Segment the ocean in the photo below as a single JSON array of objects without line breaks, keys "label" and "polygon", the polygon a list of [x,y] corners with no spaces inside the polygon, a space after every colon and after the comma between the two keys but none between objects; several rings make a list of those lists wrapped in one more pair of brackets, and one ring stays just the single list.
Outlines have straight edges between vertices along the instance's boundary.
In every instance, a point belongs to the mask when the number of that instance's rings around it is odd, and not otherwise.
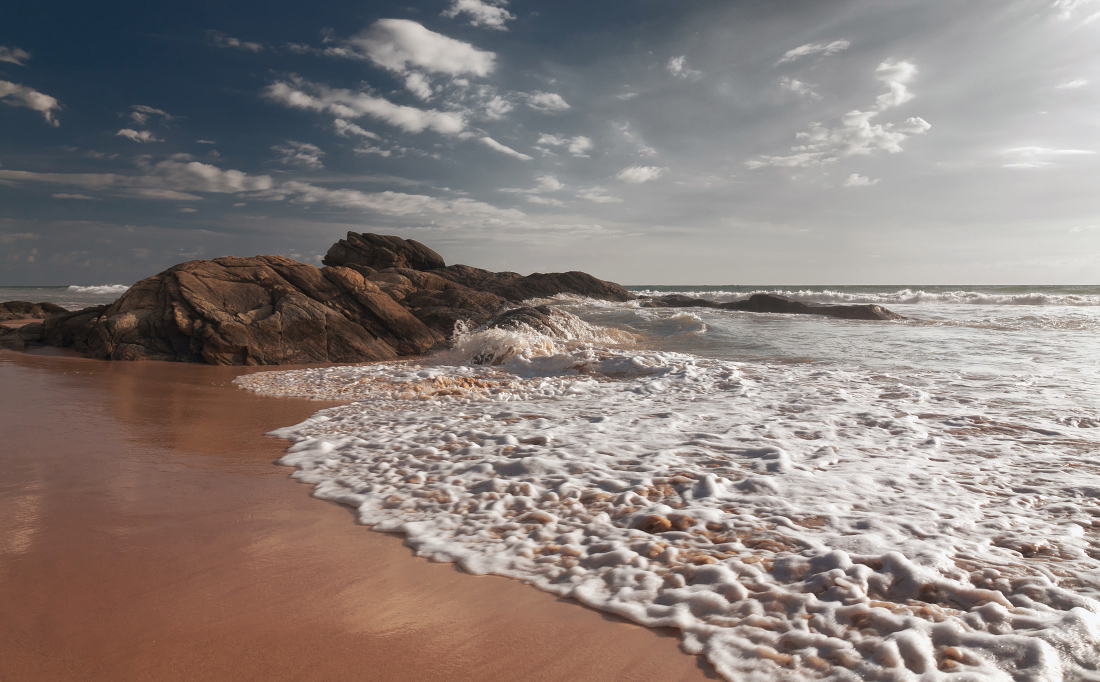
[{"label": "ocean", "polygon": [[128,285],[116,284],[100,285],[38,286],[16,286],[0,287],[0,302],[18,300],[35,303],[50,302],[71,310],[75,310],[91,306],[111,303],[129,288]]},{"label": "ocean", "polygon": [[458,335],[453,348],[428,359],[250,374],[236,380],[243,388],[268,394],[353,401],[274,432],[293,443],[280,461],[321,498],[354,507],[362,524],[402,534],[419,555],[457,563],[471,573],[505,575],[645,625],[678,628],[686,651],[703,655],[729,680],[900,680],[956,678],[971,680],[1100,680],[1100,287],[800,287],[634,287],[639,294],[680,293],[722,301],[765,290],[805,301],[882,304],[907,319],[879,322],[699,309],[659,309],[565,297],[553,298],[558,333],[470,329]]}]

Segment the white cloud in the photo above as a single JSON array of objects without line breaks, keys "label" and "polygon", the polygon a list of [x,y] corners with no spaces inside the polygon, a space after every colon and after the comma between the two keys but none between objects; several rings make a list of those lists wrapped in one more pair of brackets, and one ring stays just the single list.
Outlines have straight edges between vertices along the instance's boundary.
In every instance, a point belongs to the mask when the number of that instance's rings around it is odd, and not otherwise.
[{"label": "white cloud", "polygon": [[536,177],[537,182],[534,191],[541,192],[553,192],[562,190],[565,186],[553,175],[547,174]]},{"label": "white cloud", "polygon": [[872,186],[879,183],[881,179],[874,179],[863,176],[857,173],[851,173],[842,185],[845,187],[865,187]]},{"label": "white cloud", "polygon": [[135,124],[140,125],[145,125],[151,116],[156,116],[160,117],[165,121],[172,120],[174,117],[170,115],[165,111],[144,105],[132,105],[131,111],[128,115]]},{"label": "white cloud", "polygon": [[341,136],[346,137],[350,135],[354,135],[380,141],[381,137],[375,133],[368,131],[357,125],[340,118],[334,119],[334,128],[336,133]]},{"label": "white cloud", "polygon": [[876,78],[888,85],[890,92],[877,96],[876,101],[879,111],[898,106],[913,99],[913,94],[908,90],[907,85],[917,73],[915,65],[907,61],[896,62],[888,60],[880,64],[876,69]]},{"label": "white cloud", "polygon": [[485,116],[492,120],[500,120],[515,108],[514,104],[508,100],[496,94],[487,101],[484,106]]},{"label": "white cloud", "polygon": [[1065,81],[1056,86],[1056,89],[1077,89],[1088,85],[1089,81],[1083,78],[1073,78]]},{"label": "white cloud", "polygon": [[42,173],[0,169],[0,179],[15,182],[27,182],[80,187],[88,190],[117,191],[125,195],[144,198],[178,200],[196,200],[201,198],[192,192],[228,194],[269,190],[274,184],[268,175],[255,176],[236,170],[224,170],[212,165],[191,161],[166,160],[151,165],[144,158],[138,161],[143,174],[137,175],[126,175],[111,173]]},{"label": "white cloud", "polygon": [[834,163],[843,156],[865,155],[881,149],[891,154],[903,151],[901,143],[913,135],[922,134],[931,128],[931,124],[919,117],[911,117],[900,123],[876,124],[871,121],[883,111],[911,100],[913,96],[906,86],[918,71],[912,63],[885,61],[876,68],[876,78],[887,84],[889,91],[877,97],[875,107],[868,111],[853,110],[841,117],[839,125],[831,128],[819,123],[812,123],[810,131],[797,133],[796,138],[802,143],[791,148],[792,154],[781,156],[765,155],[745,163],[750,169],[767,166],[782,167],[805,167]]},{"label": "white cloud", "polygon": [[495,58],[494,53],[477,49],[472,45],[431,31],[415,21],[400,19],[380,19],[364,31],[348,40],[348,45],[382,68],[404,75],[413,68],[455,76],[466,73],[484,77],[493,71]]},{"label": "white cloud", "polygon": [[555,206],[564,206],[564,202],[558,199],[534,194],[525,197],[528,202],[533,204]]},{"label": "white cloud", "polygon": [[623,201],[622,199],[608,194],[604,188],[600,187],[593,187],[584,189],[577,193],[577,197],[596,203],[619,203]]},{"label": "white cloud", "polygon": [[127,128],[119,130],[115,135],[123,137],[139,143],[163,142],[162,138],[157,138],[153,133],[147,130],[139,131]]},{"label": "white cloud", "polygon": [[10,63],[16,65],[21,66],[25,65],[25,61],[31,58],[30,53],[18,47],[9,47],[0,45],[0,62]]},{"label": "white cloud", "polygon": [[354,152],[359,154],[372,155],[372,154],[384,157],[390,157],[393,151],[374,146],[355,147]]},{"label": "white cloud", "polygon": [[589,138],[585,136],[565,137],[547,134],[541,134],[535,145],[545,152],[548,152],[547,147],[559,147],[563,148],[575,157],[584,158],[589,158],[589,152],[593,149],[594,145],[593,141]]},{"label": "white cloud", "polygon": [[850,47],[851,43],[847,40],[842,39],[827,43],[811,43],[805,44],[787,51],[775,64],[778,65],[795,61],[803,57],[816,55],[820,55],[825,57],[832,56]]},{"label": "white cloud", "polygon": [[420,72],[409,72],[405,77],[405,85],[407,90],[420,99],[425,101],[430,100],[434,93],[429,78]]},{"label": "white cloud", "polygon": [[481,142],[492,149],[516,158],[523,160],[532,160],[533,157],[530,156],[517,151],[500,143],[488,136],[479,138]]},{"label": "white cloud", "polygon": [[780,85],[785,89],[807,98],[814,100],[820,100],[821,96],[808,84],[798,80],[788,77],[783,77],[780,81]]},{"label": "white cloud", "polygon": [[635,165],[622,169],[616,176],[616,178],[625,182],[634,184],[647,182],[658,179],[669,169],[660,167]]},{"label": "white cloud", "polygon": [[629,123],[625,122],[616,124],[617,128],[623,136],[630,144],[634,145],[638,153],[643,156],[652,157],[658,156],[656,150],[646,144],[642,138],[633,131]]},{"label": "white cloud", "polygon": [[1006,158],[1003,167],[1021,169],[1034,169],[1052,166],[1060,159],[1071,157],[1092,155],[1096,153],[1090,150],[1045,148],[1036,146],[1026,146],[1007,149],[1000,153]]},{"label": "white cloud", "polygon": [[289,181],[267,193],[269,198],[285,199],[304,204],[321,203],[332,206],[370,211],[397,216],[422,216],[426,214],[435,214],[443,216],[457,216],[496,220],[519,220],[527,217],[516,209],[501,209],[485,203],[465,198],[451,199],[442,199],[425,195],[415,195],[389,191],[369,193],[348,189],[330,189],[297,181]]},{"label": "white cloud", "polygon": [[322,159],[326,153],[314,144],[288,140],[282,145],[275,145],[270,148],[279,155],[277,160],[285,165],[301,166],[310,169],[318,169],[323,168]]},{"label": "white cloud", "polygon": [[216,144],[216,142],[212,140],[198,139],[195,141],[197,144],[212,145]]},{"label": "white cloud", "polygon": [[460,14],[465,14],[469,16],[471,25],[499,30],[507,30],[506,22],[515,18],[515,16],[502,7],[507,4],[507,0],[492,0],[485,2],[478,0],[452,0],[451,6],[441,14],[452,19]]},{"label": "white cloud", "polygon": [[527,106],[538,111],[545,112],[554,112],[567,110],[571,107],[561,96],[555,93],[539,92],[527,94]]},{"label": "white cloud", "polygon": [[76,200],[98,200],[93,197],[82,194],[68,193],[55,193],[50,196],[57,199]]},{"label": "white cloud", "polygon": [[20,84],[16,84],[8,81],[0,80],[0,100],[11,106],[24,107],[41,113],[48,124],[54,127],[58,127],[59,123],[54,117],[53,112],[61,108],[57,99]]},{"label": "white cloud", "polygon": [[[1057,18],[1063,21],[1068,21],[1073,19],[1078,16],[1078,10],[1088,10],[1092,8],[1097,0],[1055,0],[1050,6],[1054,11]],[[1084,17],[1080,22],[1084,24],[1090,23],[1100,18],[1100,10]]]},{"label": "white cloud", "polygon": [[207,33],[208,40],[214,45],[218,47],[238,49],[255,53],[261,52],[265,49],[263,45],[258,43],[241,40],[216,30],[209,30]]},{"label": "white cloud", "polygon": [[421,132],[428,129],[444,134],[457,134],[465,128],[465,121],[461,113],[421,109],[392,103],[385,99],[366,93],[353,91],[305,81],[297,77],[292,77],[289,82],[278,81],[268,86],[264,91],[265,98],[289,107],[330,113],[342,118],[354,118],[369,116],[386,122],[409,132]]},{"label": "white cloud", "polygon": [[674,76],[689,79],[697,79],[702,75],[700,71],[688,68],[686,61],[686,56],[683,55],[670,58],[666,66],[667,70]]}]

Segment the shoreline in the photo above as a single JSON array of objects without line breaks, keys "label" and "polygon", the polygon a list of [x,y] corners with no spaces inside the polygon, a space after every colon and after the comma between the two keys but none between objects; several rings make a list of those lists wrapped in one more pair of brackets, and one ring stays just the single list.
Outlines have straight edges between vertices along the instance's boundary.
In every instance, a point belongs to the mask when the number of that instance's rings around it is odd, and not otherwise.
[{"label": "shoreline", "polygon": [[680,650],[678,632],[651,630],[505,578],[469,575],[452,566],[415,557],[400,537],[358,527],[347,508],[313,498],[289,475],[292,469],[273,465],[288,443],[261,434],[302,420],[333,403],[256,395],[231,384],[237,375],[288,367],[243,368],[151,362],[104,362],[49,353],[0,352],[0,426],[9,439],[0,476],[0,516],[14,520],[0,530],[0,599],[6,606],[0,621],[0,640],[9,643],[0,659],[0,679],[335,679],[651,679],[690,680],[716,677],[708,662]]}]

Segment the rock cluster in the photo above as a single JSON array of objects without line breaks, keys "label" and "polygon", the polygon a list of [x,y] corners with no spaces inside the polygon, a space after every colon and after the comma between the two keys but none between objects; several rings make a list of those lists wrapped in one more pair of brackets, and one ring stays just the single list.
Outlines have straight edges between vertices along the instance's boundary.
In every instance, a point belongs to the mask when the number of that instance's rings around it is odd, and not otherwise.
[{"label": "rock cluster", "polygon": [[744,300],[723,303],[673,294],[644,300],[639,304],[643,307],[701,307],[761,313],[806,314],[857,320],[898,320],[904,317],[876,304],[837,305],[801,302],[770,294],[757,293]]},{"label": "rock cluster", "polygon": [[31,319],[43,319],[51,315],[69,312],[65,308],[49,302],[36,303],[15,300],[15,301],[0,302],[0,321]]}]

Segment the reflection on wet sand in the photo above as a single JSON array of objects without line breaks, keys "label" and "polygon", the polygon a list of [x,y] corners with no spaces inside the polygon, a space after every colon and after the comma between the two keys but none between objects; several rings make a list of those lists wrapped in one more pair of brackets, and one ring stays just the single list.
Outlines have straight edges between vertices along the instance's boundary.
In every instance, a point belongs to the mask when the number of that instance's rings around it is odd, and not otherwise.
[{"label": "reflection on wet sand", "polygon": [[288,470],[272,465],[283,445],[260,434],[304,419],[326,403],[264,398],[241,391],[229,383],[242,369],[150,363],[102,363],[75,358],[0,352],[0,432],[6,437],[0,456],[0,635],[0,680],[88,679],[418,679],[444,677],[451,679],[702,679],[710,673],[694,658],[679,651],[676,638],[614,620],[509,580],[475,577],[413,557],[398,538],[364,530],[341,508],[308,497],[308,489],[287,479]]}]

